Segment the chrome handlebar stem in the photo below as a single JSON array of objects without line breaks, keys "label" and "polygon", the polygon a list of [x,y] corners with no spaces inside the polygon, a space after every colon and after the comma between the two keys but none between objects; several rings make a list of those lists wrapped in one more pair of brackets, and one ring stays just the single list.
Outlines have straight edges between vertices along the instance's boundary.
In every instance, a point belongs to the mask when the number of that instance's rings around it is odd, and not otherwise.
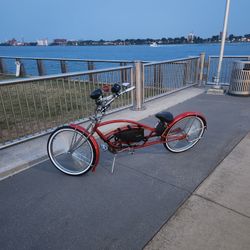
[{"label": "chrome handlebar stem", "polygon": [[96,102],[97,106],[96,110],[94,115],[90,117],[89,118],[92,124],[94,124],[101,121],[103,116],[104,116],[106,111],[109,107],[112,102],[117,98],[125,93],[129,92],[135,89],[135,86],[133,86],[131,87],[124,90],[124,91],[113,94],[106,97],[100,97],[100,99]]}]

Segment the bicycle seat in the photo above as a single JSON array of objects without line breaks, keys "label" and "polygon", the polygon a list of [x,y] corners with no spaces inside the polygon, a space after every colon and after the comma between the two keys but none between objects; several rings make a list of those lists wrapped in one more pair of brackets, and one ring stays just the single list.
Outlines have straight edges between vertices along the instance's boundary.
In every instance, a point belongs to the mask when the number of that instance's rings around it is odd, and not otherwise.
[{"label": "bicycle seat", "polygon": [[173,121],[174,118],[172,113],[165,111],[161,112],[160,112],[155,115],[155,117],[159,119],[161,122],[165,122],[169,123]]}]

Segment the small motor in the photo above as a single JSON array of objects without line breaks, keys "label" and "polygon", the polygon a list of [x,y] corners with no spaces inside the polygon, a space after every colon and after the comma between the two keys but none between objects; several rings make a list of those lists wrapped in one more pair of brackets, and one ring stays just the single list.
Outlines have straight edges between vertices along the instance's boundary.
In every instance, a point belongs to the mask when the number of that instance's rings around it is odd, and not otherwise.
[{"label": "small motor", "polygon": [[143,140],[144,140],[144,129],[140,127],[136,127],[132,128],[132,127],[128,125],[127,127],[123,128],[122,129],[118,128],[118,132],[115,135],[115,140],[117,141],[119,140],[123,142],[128,144],[131,143],[139,142]]}]

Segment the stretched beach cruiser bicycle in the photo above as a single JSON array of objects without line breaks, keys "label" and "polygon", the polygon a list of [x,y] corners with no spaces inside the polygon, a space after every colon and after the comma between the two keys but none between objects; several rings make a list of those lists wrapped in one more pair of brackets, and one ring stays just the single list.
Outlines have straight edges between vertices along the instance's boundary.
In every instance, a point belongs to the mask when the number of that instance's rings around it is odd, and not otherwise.
[{"label": "stretched beach cruiser bicycle", "polygon": [[[163,144],[165,148],[174,153],[183,152],[193,147],[202,137],[206,128],[207,124],[205,117],[201,113],[195,112],[187,112],[179,114],[175,117],[169,112],[160,112],[155,115],[158,121],[155,127],[151,127],[141,123],[131,120],[111,120],[102,122],[102,119],[113,101],[120,96],[132,90],[136,87],[130,87],[129,83],[120,85],[114,84],[111,89],[112,94],[104,98],[102,89],[97,89],[92,92],[90,96],[96,102],[96,109],[94,114],[90,118],[90,123],[87,128],[74,124],[56,129],[49,137],[47,147],[49,157],[54,166],[64,173],[71,175],[79,175],[87,173],[91,168],[94,172],[98,164],[100,152],[99,145],[94,136],[95,132],[105,144],[101,145],[102,149],[108,150],[114,154],[114,159],[112,165],[112,173],[114,170],[116,155],[120,152],[128,151],[129,152],[134,152],[134,150],[158,144]],[[114,126],[115,125],[118,127],[108,132],[102,132],[101,129],[105,126]]]}]

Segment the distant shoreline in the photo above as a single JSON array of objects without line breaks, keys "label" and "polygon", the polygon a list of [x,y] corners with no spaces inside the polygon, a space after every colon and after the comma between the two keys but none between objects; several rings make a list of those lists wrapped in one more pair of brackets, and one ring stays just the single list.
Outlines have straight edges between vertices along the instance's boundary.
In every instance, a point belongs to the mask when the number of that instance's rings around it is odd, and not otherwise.
[{"label": "distant shoreline", "polygon": [[[98,40],[75,40],[59,39],[55,39],[50,43],[47,38],[38,40],[36,42],[32,41],[33,42],[18,41],[14,38],[5,42],[0,43],[0,46],[120,46],[143,45],[154,45],[154,47],[162,45],[195,44],[215,44],[221,42],[221,35],[216,35],[209,38],[204,39],[200,37],[193,34],[189,34],[187,38],[183,36],[174,38],[168,38],[154,39],[150,38],[142,39],[127,39],[105,40],[102,39]],[[229,43],[250,43],[250,34],[246,34],[243,36],[236,36],[232,34],[228,36],[227,41]]]},{"label": "distant shoreline", "polygon": [[[150,44],[93,44],[75,45],[67,45],[69,44],[63,45],[29,45],[31,44],[18,45],[0,44],[1,47],[86,47],[90,46],[94,47],[101,46],[106,47],[110,46],[114,47],[115,46],[119,47],[124,46],[150,46]],[[207,45],[220,44],[220,40],[219,42],[211,42],[193,43],[181,43],[163,44],[158,44],[157,43],[158,47],[164,46],[180,45]],[[242,42],[231,42],[227,41],[226,43],[231,44],[249,44],[250,42],[250,41]]]}]

